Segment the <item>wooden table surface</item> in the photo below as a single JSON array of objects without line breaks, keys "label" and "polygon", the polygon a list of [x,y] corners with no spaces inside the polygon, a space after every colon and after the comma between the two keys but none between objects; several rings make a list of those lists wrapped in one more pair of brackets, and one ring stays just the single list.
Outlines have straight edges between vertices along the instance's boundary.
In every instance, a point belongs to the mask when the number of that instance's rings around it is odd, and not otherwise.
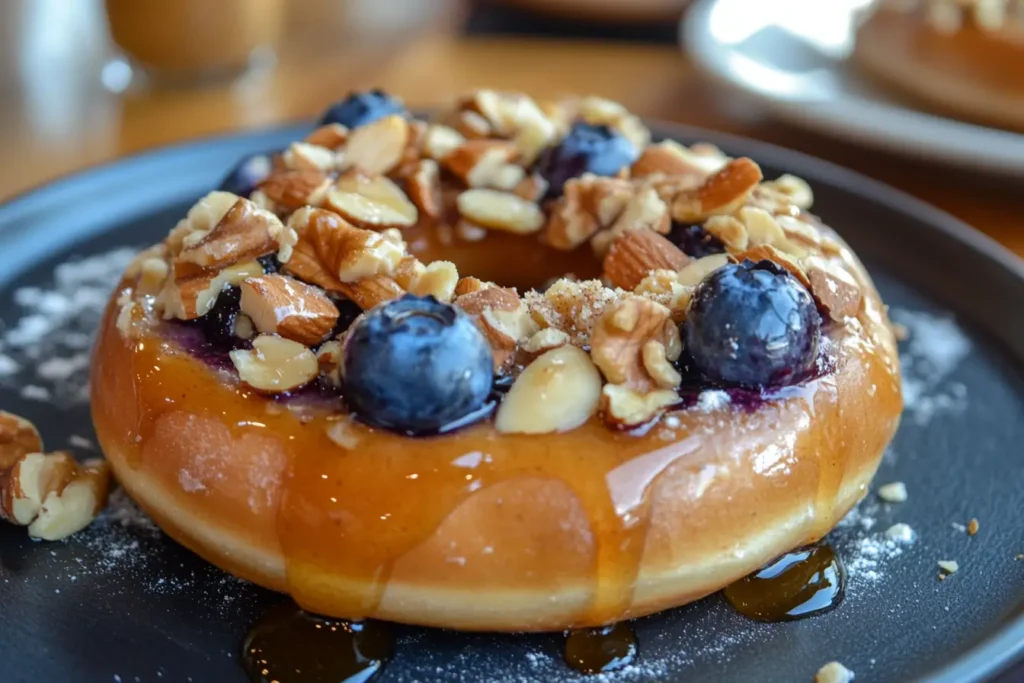
[{"label": "wooden table surface", "polygon": [[311,117],[348,89],[378,85],[403,96],[411,106],[440,104],[461,91],[482,86],[524,90],[541,97],[572,93],[595,93],[617,100],[643,116],[710,127],[800,149],[866,173],[947,210],[1024,256],[1024,193],[1019,183],[953,168],[913,162],[875,150],[834,141],[775,122],[762,111],[712,87],[674,46],[519,38],[460,38],[456,29],[464,7],[456,0],[426,3],[415,0],[292,0],[276,68],[232,84],[201,87],[134,89],[119,94],[103,87],[103,67],[112,54],[100,0],[3,0],[0,11],[0,201],[55,177],[124,155],[201,136]]}]

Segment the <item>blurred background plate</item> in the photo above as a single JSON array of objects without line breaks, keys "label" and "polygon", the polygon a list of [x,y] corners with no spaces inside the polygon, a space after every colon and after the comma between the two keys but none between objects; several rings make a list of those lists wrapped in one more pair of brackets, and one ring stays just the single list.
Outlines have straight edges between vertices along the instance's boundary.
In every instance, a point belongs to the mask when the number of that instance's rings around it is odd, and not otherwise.
[{"label": "blurred background plate", "polygon": [[760,100],[788,122],[824,133],[917,157],[1014,176],[1024,176],[1024,135],[976,125],[919,111],[864,79],[847,60],[852,49],[856,15],[870,5],[872,0],[779,0],[767,3],[745,0],[698,0],[680,26],[681,38],[695,64],[707,74]]}]

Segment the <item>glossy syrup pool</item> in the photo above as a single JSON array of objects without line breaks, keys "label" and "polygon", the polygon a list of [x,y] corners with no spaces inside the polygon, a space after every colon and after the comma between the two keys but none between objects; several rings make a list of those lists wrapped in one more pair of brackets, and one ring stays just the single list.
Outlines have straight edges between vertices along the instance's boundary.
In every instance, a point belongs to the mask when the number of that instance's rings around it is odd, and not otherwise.
[{"label": "glossy syrup pool", "polygon": [[[358,683],[369,680],[379,672],[394,652],[394,639],[388,625],[377,621],[354,622],[311,615],[289,602],[275,606],[252,626],[242,646],[242,663],[252,683]],[[786,554],[722,590],[722,595],[737,612],[754,620],[768,622],[791,621],[827,612],[841,604],[845,593],[846,571],[840,558],[829,543],[818,543]],[[562,657],[567,667],[581,674],[613,673],[629,667],[642,657],[637,637],[629,622],[619,622],[603,627],[570,630],[565,635]]]}]

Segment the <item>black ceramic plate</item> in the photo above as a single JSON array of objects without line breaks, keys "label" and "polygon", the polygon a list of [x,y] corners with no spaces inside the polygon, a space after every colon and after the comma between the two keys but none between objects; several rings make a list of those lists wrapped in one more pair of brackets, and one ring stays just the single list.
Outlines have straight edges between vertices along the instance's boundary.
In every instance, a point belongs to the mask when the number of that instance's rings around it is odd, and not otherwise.
[{"label": "black ceramic plate", "polygon": [[[638,663],[603,680],[748,681],[811,681],[818,667],[835,658],[855,671],[858,681],[975,681],[1002,674],[1008,682],[1024,675],[1005,671],[1024,651],[1024,560],[1024,519],[1020,516],[1024,478],[1024,270],[1022,263],[952,219],[881,185],[823,162],[758,143],[662,125],[659,132],[685,141],[712,140],[734,155],[747,154],[762,163],[769,177],[788,171],[809,179],[817,195],[816,208],[865,258],[896,318],[912,331],[903,351],[909,409],[876,481],[904,480],[911,495],[902,505],[884,505],[872,494],[831,538],[850,570],[846,601],[836,610],[814,618],[781,624],[755,624],[734,613],[719,596],[633,622],[640,644]],[[122,498],[92,528],[64,543],[29,542],[23,530],[0,524],[0,682],[179,681],[243,683],[238,647],[249,625],[281,597],[226,576],[159,533]],[[93,434],[81,394],[88,337],[98,305],[127,255],[110,249],[156,242],[242,153],[279,147],[304,133],[300,127],[194,143],[126,160],[57,182],[0,207],[0,344],[0,406],[34,419],[53,448],[70,447],[87,457]],[[398,627],[396,654],[382,672],[383,681],[553,681],[581,679],[561,662],[562,635],[483,635]],[[884,530],[896,521],[909,523],[919,536],[910,546],[885,542]],[[940,583],[936,562],[956,559],[961,570]],[[977,517],[981,531],[971,538],[955,525]],[[104,258],[60,264],[98,254]]]}]

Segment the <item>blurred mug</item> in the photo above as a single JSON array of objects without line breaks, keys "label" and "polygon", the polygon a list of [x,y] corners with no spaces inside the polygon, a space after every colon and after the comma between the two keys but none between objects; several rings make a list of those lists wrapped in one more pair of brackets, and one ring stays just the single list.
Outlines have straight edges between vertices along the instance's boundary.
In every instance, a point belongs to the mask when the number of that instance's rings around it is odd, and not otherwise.
[{"label": "blurred mug", "polygon": [[247,69],[257,51],[272,50],[279,38],[284,14],[284,0],[106,0],[106,10],[112,39],[133,63],[150,75],[175,79],[200,79],[241,73]]}]

